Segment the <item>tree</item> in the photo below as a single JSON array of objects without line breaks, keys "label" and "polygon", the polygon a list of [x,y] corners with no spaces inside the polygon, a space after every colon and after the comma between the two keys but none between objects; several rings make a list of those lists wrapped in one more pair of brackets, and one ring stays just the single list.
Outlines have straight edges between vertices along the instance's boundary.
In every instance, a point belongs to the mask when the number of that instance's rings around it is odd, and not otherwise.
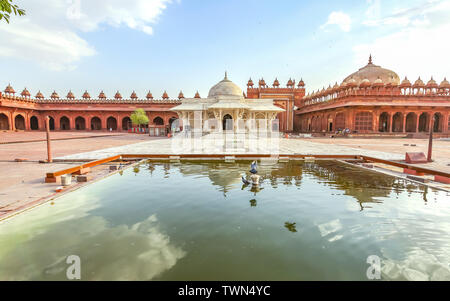
[{"label": "tree", "polygon": [[131,115],[130,117],[134,125],[138,125],[140,129],[141,125],[145,125],[149,123],[149,120],[144,110],[142,109],[136,109]]},{"label": "tree", "polygon": [[8,24],[10,19],[10,14],[14,13],[14,15],[18,15],[21,16],[25,15],[25,11],[24,9],[20,9],[17,5],[13,4],[12,5],[12,0],[0,0],[0,20],[5,19],[5,20]]}]

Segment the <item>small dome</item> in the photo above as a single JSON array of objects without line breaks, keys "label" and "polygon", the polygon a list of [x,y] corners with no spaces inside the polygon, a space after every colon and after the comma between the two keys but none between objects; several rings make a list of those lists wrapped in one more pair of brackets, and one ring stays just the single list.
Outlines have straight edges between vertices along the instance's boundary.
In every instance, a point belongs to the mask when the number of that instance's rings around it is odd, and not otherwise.
[{"label": "small dome", "polygon": [[327,93],[325,94],[328,94],[332,92],[333,88],[332,89],[331,85],[329,85],[325,92]]},{"label": "small dome", "polygon": [[428,88],[437,88],[438,86],[438,85],[434,79],[433,78],[432,76],[431,78],[428,82],[426,86]]},{"label": "small dome", "polygon": [[280,84],[277,78],[276,78],[273,84],[273,88],[274,87],[278,88],[280,85]]},{"label": "small dome", "polygon": [[44,96],[43,95],[39,90],[35,97],[37,99],[44,99]]},{"label": "small dome", "polygon": [[289,87],[293,87],[294,85],[294,81],[290,78],[287,83],[286,86]]},{"label": "small dome", "polygon": [[354,87],[358,86],[357,82],[356,81],[352,76],[351,78],[345,81],[347,86],[350,87]]},{"label": "small dome", "polygon": [[149,90],[146,96],[147,100],[152,100],[153,98],[152,94]]},{"label": "small dome", "polygon": [[71,90],[70,90],[67,95],[66,98],[69,99],[75,99],[75,97]]},{"label": "small dome", "polygon": [[56,91],[52,91],[54,92],[51,94],[51,99],[59,99],[59,96],[57,92]]},{"label": "small dome", "polygon": [[169,99],[169,97],[166,91],[165,90],[162,96],[162,99],[167,100],[165,99]]},{"label": "small dome", "polygon": [[371,86],[371,83],[369,79],[366,78],[362,80],[359,85],[360,88],[366,88]]},{"label": "small dome", "polygon": [[178,96],[179,99],[184,99],[185,98],[183,93],[181,90]]},{"label": "small dome", "polygon": [[395,82],[397,85],[400,83],[400,79],[398,75],[394,72],[390,70],[382,68],[372,63],[372,58],[370,55],[369,62],[365,67],[361,68],[356,72],[348,76],[344,81],[347,82],[351,77],[356,81],[356,85],[360,85],[363,80],[367,78],[370,82],[374,82],[378,77],[382,79],[383,82],[389,82],[393,76]]},{"label": "small dome", "polygon": [[133,91],[130,97],[133,101],[134,100],[138,99],[138,97],[136,93],[134,92],[136,91]]},{"label": "small dome", "polygon": [[232,96],[241,98],[243,93],[243,91],[235,84],[227,78],[227,74],[225,72],[225,76],[224,79],[210,89],[208,96],[208,98],[214,98],[220,96]]},{"label": "small dome", "polygon": [[415,88],[421,88],[425,87],[425,85],[423,81],[422,81],[420,77],[415,81],[415,82],[413,86]]},{"label": "small dome", "polygon": [[87,91],[87,90],[83,93],[82,98],[85,99],[90,99],[91,98],[88,92]]},{"label": "small dome", "polygon": [[384,84],[381,78],[379,76],[374,82],[372,85],[374,87],[383,87],[384,85]]},{"label": "small dome", "polygon": [[102,90],[98,96],[98,98],[103,100],[107,98],[103,90]]},{"label": "small dome", "polygon": [[119,91],[117,91],[114,97],[116,100],[121,100],[122,98],[121,93],[120,95]]},{"label": "small dome", "polygon": [[259,87],[261,88],[262,87],[266,87],[267,86],[265,81],[263,78],[259,80]]},{"label": "small dome", "polygon": [[24,90],[21,92],[21,96],[26,97],[30,97],[31,94],[30,93],[25,87]]},{"label": "small dome", "polygon": [[201,98],[199,92],[197,91],[194,97],[195,98]]},{"label": "small dome", "polygon": [[253,87],[254,85],[254,84],[251,78],[250,78],[247,84],[247,87]]},{"label": "small dome", "polygon": [[334,90],[332,91],[338,91],[340,87],[337,82],[336,82],[332,89]]},{"label": "small dome", "polygon": [[439,88],[450,88],[450,84],[445,77],[444,80],[440,83]]},{"label": "small dome", "polygon": [[298,88],[301,88],[305,87],[305,83],[304,83],[303,79],[301,79],[298,84]]},{"label": "small dome", "polygon": [[400,87],[401,88],[407,88],[411,87],[411,83],[407,78],[405,75],[405,79],[401,82]]},{"label": "small dome", "polygon": [[8,85],[4,91],[5,93],[10,94],[15,94],[15,91],[9,83]]}]

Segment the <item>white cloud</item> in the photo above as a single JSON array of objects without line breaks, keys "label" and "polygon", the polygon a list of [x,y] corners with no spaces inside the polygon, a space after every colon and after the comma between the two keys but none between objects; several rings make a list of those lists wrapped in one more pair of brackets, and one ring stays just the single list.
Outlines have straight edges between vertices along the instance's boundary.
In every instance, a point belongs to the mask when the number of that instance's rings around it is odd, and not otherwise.
[{"label": "white cloud", "polygon": [[323,29],[330,25],[337,25],[341,30],[346,32],[350,31],[351,27],[351,21],[352,23],[350,16],[342,12],[338,11],[335,11],[331,13],[330,14],[327,21],[324,25],[321,26],[322,30]]},{"label": "white cloud", "polygon": [[[420,75],[424,81],[433,76],[437,81],[442,80],[445,76],[449,77],[450,64],[450,60],[446,59],[450,51],[450,42],[447,37],[450,30],[450,21],[447,16],[450,14],[450,3],[442,1],[425,2],[422,6],[420,6],[395,13],[389,17],[378,20],[376,24],[379,26],[387,26],[391,29],[389,34],[382,36],[369,43],[356,45],[353,49],[355,56],[355,62],[360,64],[366,60],[368,53],[372,53],[375,63],[398,72],[401,77],[407,76],[411,80],[415,80]],[[406,21],[398,21],[402,19]]]},{"label": "white cloud", "polygon": [[0,45],[0,56],[17,58],[37,62],[46,68],[53,70],[70,70],[76,67],[77,63],[82,59],[96,54],[95,49],[85,40],[80,35],[80,31],[89,32],[98,30],[103,26],[109,26],[118,27],[122,26],[137,30],[149,35],[153,34],[153,26],[171,0],[130,0],[126,1],[118,0],[56,0],[38,1],[24,0],[19,4],[28,12],[25,17],[12,18],[11,24],[0,26],[0,40],[7,41]]}]

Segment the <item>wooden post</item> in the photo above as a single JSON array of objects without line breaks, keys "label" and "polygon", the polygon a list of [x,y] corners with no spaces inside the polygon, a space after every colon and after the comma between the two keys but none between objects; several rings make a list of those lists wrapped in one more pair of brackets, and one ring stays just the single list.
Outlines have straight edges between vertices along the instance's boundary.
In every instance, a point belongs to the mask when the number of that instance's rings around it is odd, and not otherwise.
[{"label": "wooden post", "polygon": [[431,119],[429,135],[428,153],[427,160],[428,162],[432,162],[432,151],[433,131],[435,118],[434,117],[434,113]]},{"label": "wooden post", "polygon": [[46,130],[47,146],[47,150],[48,158],[47,162],[50,163],[52,163],[51,148],[50,130],[50,118],[48,115],[45,120],[46,122]]}]

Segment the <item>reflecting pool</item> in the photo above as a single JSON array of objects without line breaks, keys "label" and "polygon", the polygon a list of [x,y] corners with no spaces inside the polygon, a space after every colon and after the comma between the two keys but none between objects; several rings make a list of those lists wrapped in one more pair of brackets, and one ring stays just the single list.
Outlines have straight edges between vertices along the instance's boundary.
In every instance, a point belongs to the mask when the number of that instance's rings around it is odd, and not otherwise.
[{"label": "reflecting pool", "polygon": [[450,195],[418,184],[333,161],[275,163],[258,166],[263,181],[258,189],[242,185],[241,174],[248,174],[250,162],[226,163],[222,161],[191,161],[179,163],[169,163],[148,161],[85,187],[0,223],[0,280],[66,280],[67,257],[74,254],[81,259],[81,280],[368,280],[367,272],[371,267],[367,259],[374,254],[381,262],[381,280],[450,280]]}]

